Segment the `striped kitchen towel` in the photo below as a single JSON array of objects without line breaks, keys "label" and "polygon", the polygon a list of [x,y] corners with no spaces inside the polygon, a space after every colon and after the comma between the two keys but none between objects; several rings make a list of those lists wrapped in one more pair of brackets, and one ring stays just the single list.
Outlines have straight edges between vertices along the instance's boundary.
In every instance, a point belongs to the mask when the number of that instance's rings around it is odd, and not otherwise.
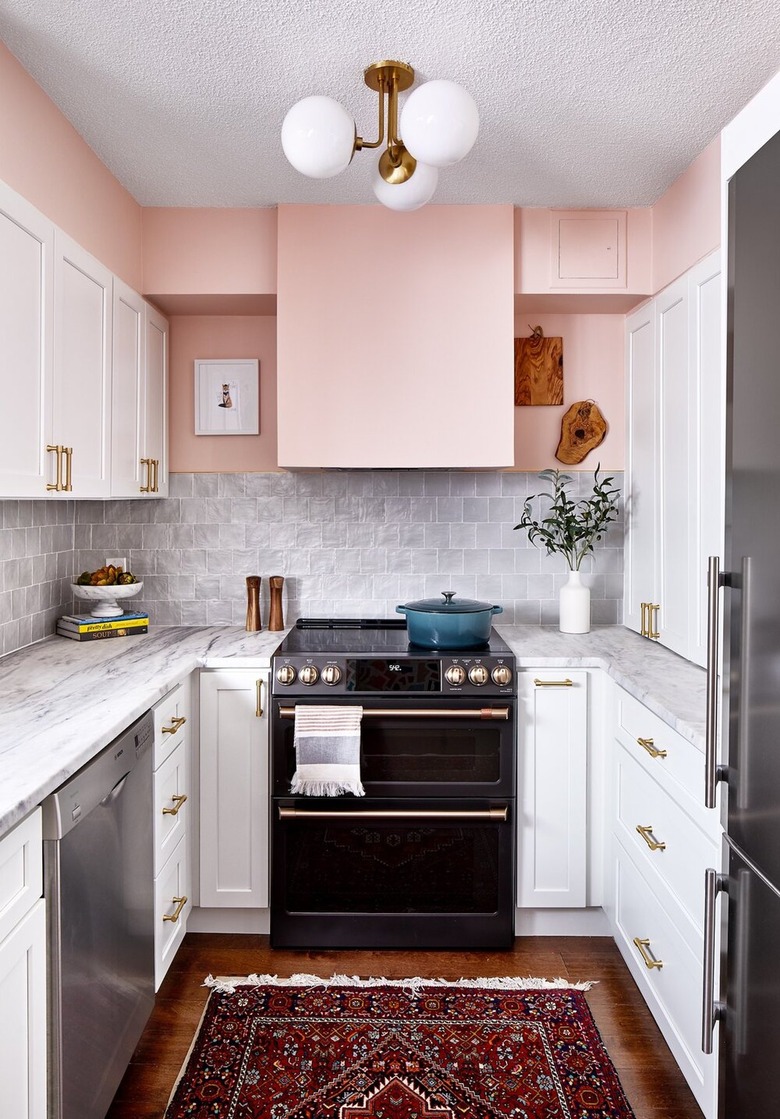
[{"label": "striped kitchen towel", "polygon": [[322,797],[350,793],[356,796],[365,796],[360,777],[360,729],[363,710],[361,706],[309,705],[296,705],[294,737],[296,756],[296,768],[289,791],[294,794]]}]

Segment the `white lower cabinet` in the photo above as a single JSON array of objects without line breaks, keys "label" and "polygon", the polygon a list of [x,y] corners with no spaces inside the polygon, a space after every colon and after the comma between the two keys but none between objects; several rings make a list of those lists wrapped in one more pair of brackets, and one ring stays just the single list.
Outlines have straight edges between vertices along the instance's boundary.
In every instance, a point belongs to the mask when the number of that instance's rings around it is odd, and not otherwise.
[{"label": "white lower cabinet", "polygon": [[588,862],[588,672],[565,669],[529,669],[518,672],[518,863],[517,906],[533,908],[583,907],[587,904]]},{"label": "white lower cabinet", "polygon": [[38,810],[19,824],[0,841],[0,1083],[2,1087],[1,1113],[19,1119],[45,1119],[47,1113],[46,940],[46,912],[42,892],[42,847],[41,814]]},{"label": "white lower cabinet", "polygon": [[267,701],[269,670],[238,669],[234,670],[203,670],[200,675],[200,906],[267,908],[269,881],[269,778]]},{"label": "white lower cabinet", "polygon": [[154,860],[155,885],[154,894],[155,928],[155,991],[159,988],[174,956],[184,937],[193,900],[190,846],[193,842],[192,745],[193,723],[190,684],[189,678],[171,690],[153,709],[155,725],[154,786]]},{"label": "white lower cabinet", "polygon": [[607,911],[617,945],[707,1119],[717,1115],[717,1052],[706,1056],[701,1049],[702,1020],[704,883],[706,867],[720,867],[720,827],[716,813],[703,808],[704,754],[622,689],[615,686],[610,799],[611,836],[607,866]]}]

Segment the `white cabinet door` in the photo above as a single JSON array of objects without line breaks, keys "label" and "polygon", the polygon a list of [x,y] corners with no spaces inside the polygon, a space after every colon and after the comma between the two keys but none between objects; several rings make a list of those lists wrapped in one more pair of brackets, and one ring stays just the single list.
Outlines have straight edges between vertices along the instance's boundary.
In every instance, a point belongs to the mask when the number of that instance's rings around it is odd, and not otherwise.
[{"label": "white cabinet door", "polygon": [[113,497],[138,497],[147,481],[147,466],[141,463],[143,455],[142,431],[143,397],[145,370],[145,303],[141,296],[115,277],[113,283],[113,326],[111,492]]},{"label": "white cabinet door", "polygon": [[105,267],[68,237],[55,230],[55,315],[52,444],[65,446],[63,477],[73,488],[64,495],[79,498],[107,497],[110,492],[111,358],[112,299],[113,277]]},{"label": "white cabinet door", "polygon": [[157,310],[147,304],[145,315],[146,345],[146,359],[143,425],[144,456],[152,462],[154,492],[156,496],[165,497],[168,493],[168,415],[167,411],[168,391],[168,322]]},{"label": "white cabinet door", "polygon": [[0,182],[0,376],[3,406],[0,410],[0,497],[44,497],[47,483],[56,469],[56,455],[46,453],[50,440],[50,415],[53,321],[53,224],[7,187]]},{"label": "white cabinet door", "polygon": [[268,688],[268,671],[242,670],[202,671],[200,678],[200,901],[201,907],[268,907],[269,849],[268,720],[265,704]]},{"label": "white cabinet door", "polygon": [[658,383],[659,387],[658,460],[660,470],[657,519],[658,547],[657,612],[653,615],[665,646],[684,656],[688,655],[688,624],[691,562],[690,541],[693,526],[698,520],[698,495],[693,491],[689,469],[690,455],[689,430],[690,408],[688,329],[689,323],[688,280],[684,276],[664,290],[656,299],[656,334]]},{"label": "white cabinet door", "polygon": [[723,300],[720,252],[715,252],[696,265],[689,274],[689,336],[692,401],[691,461],[690,470],[692,490],[699,495],[699,514],[691,542],[690,659],[703,666],[706,662],[707,598],[706,574],[709,555],[723,555],[725,453],[724,426],[725,404],[725,365],[721,329]]},{"label": "white cabinet door", "polygon": [[46,1017],[46,934],[45,901],[40,898],[26,916],[0,944],[0,1082],[2,1086],[2,1114],[17,1119],[46,1119],[47,1112]]},{"label": "white cabinet door", "polygon": [[625,625],[641,633],[642,613],[641,604],[655,601],[657,472],[657,382],[655,370],[655,308],[651,300],[627,318],[627,454],[625,484],[626,514],[624,614]]},{"label": "white cabinet door", "polygon": [[537,908],[586,906],[587,901],[587,737],[587,671],[531,670],[518,673],[519,712],[518,781],[518,879],[517,906]]}]

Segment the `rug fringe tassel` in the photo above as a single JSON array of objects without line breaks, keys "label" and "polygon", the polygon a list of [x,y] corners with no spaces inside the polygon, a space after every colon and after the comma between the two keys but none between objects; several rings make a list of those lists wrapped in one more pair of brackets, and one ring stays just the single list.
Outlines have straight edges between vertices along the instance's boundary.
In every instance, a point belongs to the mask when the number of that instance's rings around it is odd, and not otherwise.
[{"label": "rug fringe tassel", "polygon": [[560,978],[552,980],[534,977],[519,977],[511,976],[453,980],[434,978],[411,977],[402,979],[362,978],[357,976],[337,975],[326,978],[300,972],[288,978],[275,975],[264,975],[252,974],[245,977],[219,977],[207,976],[203,985],[219,993],[232,994],[239,986],[303,986],[307,987],[324,986],[343,986],[362,987],[395,986],[402,988],[412,999],[418,997],[425,988],[435,987],[480,988],[502,990],[516,990],[569,989],[587,991],[594,987],[594,982],[573,982]]}]

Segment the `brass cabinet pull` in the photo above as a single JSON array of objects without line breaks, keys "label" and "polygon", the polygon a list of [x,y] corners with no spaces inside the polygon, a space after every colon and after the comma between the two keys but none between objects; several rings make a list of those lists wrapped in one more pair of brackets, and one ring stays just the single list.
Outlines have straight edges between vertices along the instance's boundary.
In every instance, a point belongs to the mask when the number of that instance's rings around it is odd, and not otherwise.
[{"label": "brass cabinet pull", "polygon": [[256,717],[261,718],[264,714],[262,699],[262,691],[264,682],[263,679],[256,679]]},{"label": "brass cabinet pull", "polygon": [[172,795],[171,800],[174,802],[175,808],[165,807],[162,810],[162,814],[176,816],[185,802],[187,801],[188,797],[185,793],[180,795]]},{"label": "brass cabinet pull", "polygon": [[660,969],[664,966],[664,962],[655,958],[649,950],[650,944],[650,938],[644,938],[634,937],[633,942],[640,954],[645,965],[649,969]]},{"label": "brass cabinet pull", "polygon": [[65,480],[62,489],[67,492],[72,492],[72,463],[73,447],[63,447],[62,450],[65,461]]},{"label": "brass cabinet pull", "polygon": [[53,491],[60,492],[63,490],[62,475],[62,461],[63,445],[47,445],[46,451],[57,454],[57,460],[56,483],[47,483],[46,487],[47,491]]},{"label": "brass cabinet pull", "polygon": [[173,716],[171,719],[171,725],[167,727],[162,727],[162,734],[175,734],[187,721],[186,717]]},{"label": "brass cabinet pull", "polygon": [[[380,717],[397,719],[416,718],[453,718],[509,721],[510,710],[508,707],[487,708],[475,709],[422,709],[364,708],[362,718],[376,718]],[[292,719],[295,715],[295,706],[280,706],[278,713],[281,718]]]},{"label": "brass cabinet pull", "polygon": [[148,493],[152,492],[152,458],[141,458],[140,462],[142,466],[146,466],[146,485],[138,487],[141,493]]},{"label": "brass cabinet pull", "polygon": [[487,819],[506,822],[508,818],[508,810],[506,806],[484,809],[464,809],[460,810],[450,809],[385,809],[363,810],[314,810],[280,807],[278,809],[279,819],[299,819],[388,820],[461,819]]},{"label": "brass cabinet pull", "polygon": [[652,825],[643,826],[638,824],[635,829],[645,842],[651,851],[661,851],[666,850],[666,843],[658,840],[654,837]]},{"label": "brass cabinet pull", "polygon": [[573,681],[568,678],[561,680],[542,680],[535,677],[534,682],[535,687],[573,687]]},{"label": "brass cabinet pull", "polygon": [[636,740],[639,745],[643,747],[650,756],[655,759],[660,758],[660,759],[667,758],[668,754],[666,750],[656,748],[654,744],[653,738],[643,738],[639,737]]},{"label": "brass cabinet pull", "polygon": [[649,636],[649,631],[647,617],[649,604],[646,602],[640,602],[640,635],[644,637]]},{"label": "brass cabinet pull", "polygon": [[163,915],[163,921],[177,922],[182,912],[188,901],[188,896],[183,896],[181,897],[174,897],[172,900],[176,907],[173,913]]},{"label": "brass cabinet pull", "polygon": [[159,460],[155,459],[151,459],[152,473],[153,480],[152,485],[152,492],[157,493],[159,492],[158,479],[158,474]]},{"label": "brass cabinet pull", "polygon": [[647,636],[652,640],[656,640],[660,638],[660,633],[657,628],[658,622],[658,612],[660,609],[660,604],[652,603],[648,603],[648,631]]}]

